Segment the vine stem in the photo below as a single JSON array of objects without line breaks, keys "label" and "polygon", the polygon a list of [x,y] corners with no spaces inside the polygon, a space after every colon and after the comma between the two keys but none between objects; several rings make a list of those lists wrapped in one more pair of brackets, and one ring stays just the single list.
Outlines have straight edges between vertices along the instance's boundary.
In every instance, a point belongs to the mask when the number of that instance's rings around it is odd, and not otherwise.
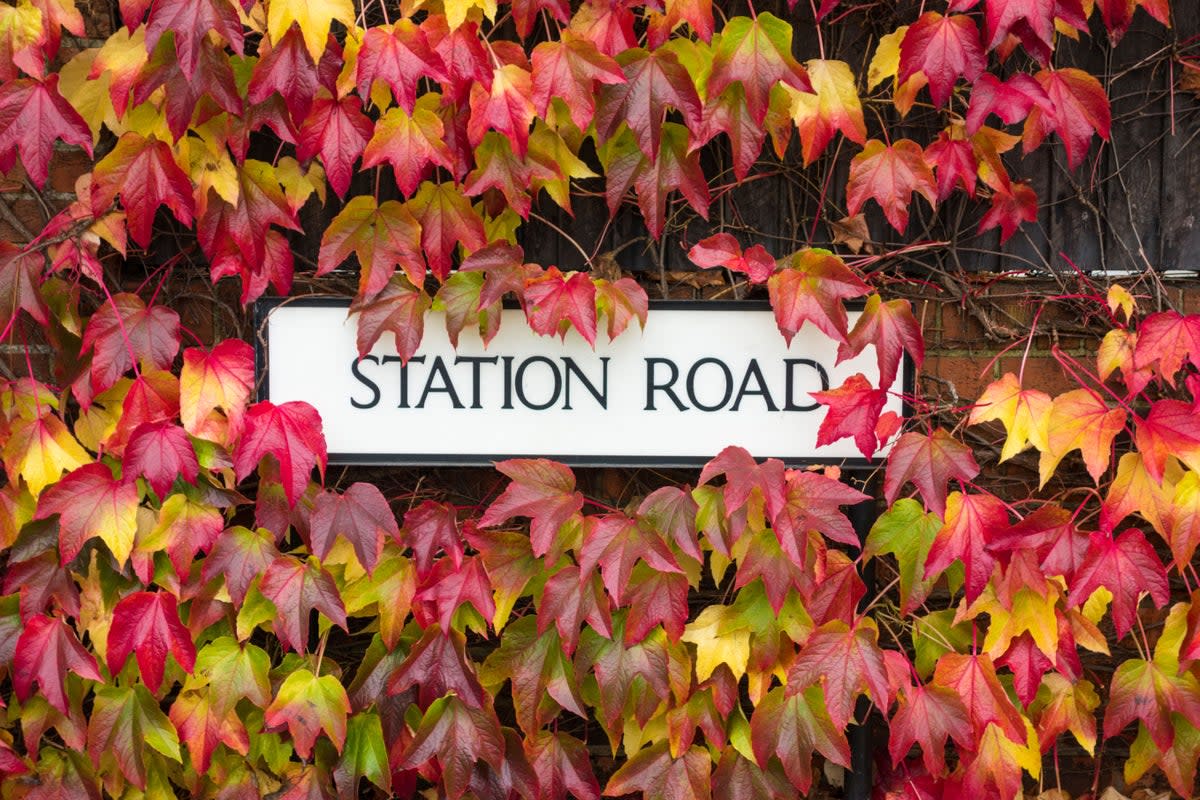
[{"label": "vine stem", "polygon": [[135,375],[140,378],[140,367],[132,348],[132,344],[119,309],[114,298],[105,282],[101,281],[100,285],[106,297],[113,308],[117,323],[122,336],[125,347],[133,365]]}]

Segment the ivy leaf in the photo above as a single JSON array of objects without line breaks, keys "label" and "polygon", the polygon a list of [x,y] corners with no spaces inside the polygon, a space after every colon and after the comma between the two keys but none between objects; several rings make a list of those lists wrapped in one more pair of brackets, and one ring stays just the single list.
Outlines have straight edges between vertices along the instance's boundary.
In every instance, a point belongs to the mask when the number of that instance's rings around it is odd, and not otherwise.
[{"label": "ivy leaf", "polygon": [[1086,22],[1079,2],[1072,0],[1064,3],[1051,0],[1018,0],[1014,2],[1002,2],[998,0],[987,0],[985,14],[987,30],[987,50],[993,50],[1000,46],[1009,35],[1016,36],[1034,59],[1043,64],[1047,62],[1054,48],[1055,17],[1060,16],[1075,27],[1086,29]]},{"label": "ivy leaf", "polygon": [[496,611],[492,621],[493,628],[499,631],[505,626],[518,599],[525,594],[527,585],[544,573],[544,562],[533,557],[528,536],[521,533],[502,531],[481,531],[475,528],[468,536],[471,546],[480,552],[488,579],[492,587]]},{"label": "ivy leaf", "polygon": [[1104,587],[1112,593],[1112,615],[1118,638],[1123,638],[1133,625],[1142,591],[1147,591],[1158,608],[1165,606],[1170,600],[1170,591],[1166,572],[1154,549],[1140,530],[1130,528],[1115,537],[1099,532],[1091,533],[1088,552],[1077,570],[1070,588],[1070,605],[1075,608],[1086,601],[1097,588]]},{"label": "ivy leaf", "polygon": [[310,612],[314,609],[319,610],[328,619],[347,631],[345,609],[337,587],[331,575],[312,558],[302,562],[292,556],[282,556],[275,559],[263,573],[260,588],[261,594],[275,606],[274,624],[276,637],[283,648],[299,652],[306,652],[309,639]]},{"label": "ivy leaf", "polygon": [[558,333],[563,338],[572,325],[588,343],[594,346],[596,330],[596,302],[594,285],[586,273],[574,272],[565,276],[555,267],[550,267],[542,277],[527,283],[525,289],[526,315],[532,329],[543,336]]},{"label": "ivy leaf", "polygon": [[696,518],[699,508],[688,487],[677,487],[667,486],[659,489],[646,496],[637,509],[638,521],[646,524],[670,538],[684,553],[697,561],[704,561],[697,536]]},{"label": "ivy leaf", "polygon": [[247,99],[252,103],[262,103],[270,99],[273,93],[278,93],[283,99],[294,124],[299,125],[308,115],[319,86],[319,80],[316,63],[307,50],[302,33],[298,27],[293,26],[267,50],[260,43],[259,58],[253,68],[247,88]]},{"label": "ivy leaf", "polygon": [[898,373],[902,352],[906,351],[913,360],[913,366],[919,370],[924,358],[924,344],[923,337],[908,300],[900,299],[885,301],[877,294],[871,294],[867,299],[855,326],[850,332],[845,343],[839,344],[837,362],[841,363],[860,354],[868,344],[874,345],[879,372],[879,390],[886,391],[891,387]]},{"label": "ivy leaf", "polygon": [[606,200],[611,214],[615,215],[630,186],[636,189],[639,208],[653,238],[659,238],[664,230],[667,198],[673,189],[678,189],[696,212],[707,220],[710,197],[708,184],[701,169],[698,152],[691,149],[689,128],[669,122],[663,124],[661,130],[661,146],[655,159],[648,158],[639,148],[632,133],[625,131],[605,144],[600,157],[606,171]]},{"label": "ivy leaf", "polygon": [[87,540],[97,536],[106,544],[118,564],[124,564],[131,553],[137,525],[138,492],[135,486],[114,480],[109,467],[102,463],[90,463],[75,470],[47,489],[39,499],[35,519],[45,519],[55,514],[59,514],[59,553],[64,565],[74,560]]},{"label": "ivy leaf", "polygon": [[221,577],[230,596],[236,606],[240,607],[253,580],[280,556],[273,535],[264,528],[253,530],[240,526],[235,526],[228,529],[221,535],[203,563],[202,574],[203,580],[208,581],[216,577]]},{"label": "ivy leaf", "polygon": [[540,558],[550,551],[560,527],[582,508],[583,496],[575,490],[575,478],[570,469],[564,465],[544,459],[512,459],[496,463],[495,468],[511,480],[504,491],[485,511],[479,522],[480,527],[490,527],[503,524],[515,516],[529,517],[531,521],[531,540],[533,555]]},{"label": "ivy leaf", "polygon": [[1024,744],[1026,740],[1025,724],[1021,715],[1009,698],[1000,682],[991,659],[986,655],[967,655],[950,652],[941,656],[937,663],[932,683],[955,691],[965,707],[973,728],[975,737],[979,737],[989,724],[995,724],[1013,742]]},{"label": "ivy leaf", "polygon": [[168,649],[185,672],[191,673],[195,664],[196,651],[190,634],[179,618],[175,596],[167,592],[142,592],[133,593],[120,601],[115,608],[107,642],[107,664],[114,677],[122,669],[131,653],[135,655],[143,681],[152,693],[157,693],[162,681]]},{"label": "ivy leaf", "polygon": [[506,64],[493,71],[489,88],[477,82],[472,85],[470,96],[470,115],[467,128],[469,140],[473,147],[478,147],[488,130],[494,130],[510,143],[518,158],[524,159],[527,151],[530,127],[536,114],[531,98],[532,90],[531,76],[528,70],[517,64]]},{"label": "ivy leaf", "polygon": [[1061,734],[1070,730],[1078,742],[1089,754],[1094,753],[1096,741],[1096,723],[1095,712],[1101,701],[1091,681],[1083,680],[1073,682],[1056,673],[1047,673],[1042,678],[1042,685],[1038,693],[1039,702],[1045,701],[1038,718],[1037,728],[1041,750],[1046,753]]},{"label": "ivy leaf", "polygon": [[334,779],[340,795],[353,797],[357,795],[360,779],[364,777],[384,791],[390,791],[391,785],[388,763],[388,756],[380,717],[377,711],[365,711],[352,715],[349,720],[342,758],[334,772]]},{"label": "ivy leaf", "polygon": [[15,483],[18,477],[22,478],[34,497],[38,497],[44,488],[57,482],[63,472],[72,472],[90,462],[91,458],[71,434],[58,416],[49,413],[35,419],[18,418],[12,422],[8,438],[3,447],[4,466],[10,483]]},{"label": "ivy leaf", "polygon": [[1035,106],[1047,114],[1053,114],[1054,107],[1042,86],[1034,77],[1024,73],[1018,73],[1003,81],[990,73],[984,72],[973,84],[966,119],[966,132],[973,136],[981,127],[990,114],[997,114],[1004,123],[1011,125],[1024,120]]},{"label": "ivy leaf", "polygon": [[194,449],[183,428],[166,422],[139,425],[133,432],[125,451],[124,471],[126,483],[136,476],[144,477],[159,498],[166,497],[177,476],[192,484],[196,483],[199,473],[199,465]]},{"label": "ivy leaf", "polygon": [[83,646],[73,630],[62,619],[38,614],[25,619],[17,642],[12,664],[13,689],[18,699],[24,703],[33,696],[33,682],[38,682],[40,693],[52,707],[65,714],[69,713],[66,683],[66,675],[69,670],[86,679],[102,682],[95,659]]},{"label": "ivy leaf", "polygon": [[957,184],[973,199],[976,194],[978,164],[971,141],[963,139],[954,139],[944,130],[938,134],[938,139],[925,148],[925,156],[928,163],[935,168],[938,188],[938,203],[944,202],[952,193]]},{"label": "ivy leaf", "polygon": [[660,622],[670,641],[677,642],[683,634],[688,614],[688,579],[682,574],[670,573],[650,570],[641,575],[633,575],[623,598],[630,607],[625,632],[628,644],[642,640]]},{"label": "ivy leaf", "polygon": [[132,95],[134,107],[147,102],[161,87],[162,91],[162,109],[167,128],[174,140],[179,142],[196,117],[197,108],[214,105],[232,115],[242,115],[244,107],[228,55],[224,48],[206,37],[198,41],[198,72],[203,78],[194,81],[186,75],[172,45],[162,40],[133,82]]},{"label": "ivy leaf", "polygon": [[199,775],[206,773],[211,765],[213,752],[219,744],[224,744],[244,757],[248,754],[250,746],[249,734],[235,710],[227,709],[222,715],[212,706],[210,691],[184,691],[177,696],[168,715],[183,741],[187,745],[192,765]]},{"label": "ivy leaf", "polygon": [[991,207],[981,220],[978,234],[999,226],[1001,230],[1000,240],[1003,245],[1023,222],[1036,222],[1039,208],[1037,194],[1029,185],[1019,182],[1013,182],[1008,189],[1000,188],[994,191],[991,198]]},{"label": "ivy leaf", "polygon": [[846,379],[841,386],[830,390],[810,393],[815,402],[828,408],[817,433],[817,447],[829,445],[847,437],[853,437],[858,448],[865,458],[872,458],[877,447],[876,427],[887,398],[886,391],[874,388],[862,373],[856,373]]},{"label": "ivy leaf", "polygon": [[930,549],[943,523],[935,514],[925,512],[918,502],[910,498],[903,498],[894,502],[873,524],[864,546],[864,556],[870,557],[885,553],[895,556],[899,569],[899,585],[902,614],[910,614],[926,599],[935,581],[924,579],[925,565]]},{"label": "ivy leaf", "polygon": [[481,667],[480,679],[495,691],[508,679],[512,684],[512,696],[518,724],[528,737],[534,736],[544,725],[557,716],[560,706],[586,719],[587,715],[578,688],[573,664],[564,652],[556,631],[538,633],[535,620],[527,615],[508,626],[498,648],[489,655]]},{"label": "ivy leaf", "polygon": [[930,436],[911,431],[899,438],[889,454],[884,483],[885,497],[889,504],[893,503],[906,482],[910,481],[918,488],[927,509],[941,516],[945,515],[948,483],[952,477],[964,482],[972,480],[980,471],[969,448],[958,441],[945,430],[937,427]]},{"label": "ivy leaf", "polygon": [[1107,142],[1111,129],[1111,111],[1107,95],[1098,80],[1088,73],[1076,68],[1044,69],[1035,76],[1043,88],[1053,107],[1053,114],[1035,106],[1027,116],[1023,137],[1024,152],[1028,153],[1037,147],[1051,130],[1058,134],[1065,147],[1069,166],[1073,169],[1077,168],[1087,155],[1093,133]]},{"label": "ivy leaf", "polygon": [[430,268],[438,279],[444,281],[450,274],[452,263],[452,255],[460,243],[467,252],[480,249],[488,244],[482,220],[458,187],[451,183],[432,183],[426,180],[408,203],[409,210],[421,225],[421,244]]},{"label": "ivy leaf", "polygon": [[705,239],[693,246],[688,252],[688,258],[700,268],[710,268],[724,266],[732,271],[746,274],[752,284],[764,284],[775,271],[775,261],[761,245],[754,245],[743,251],[740,245],[732,235],[727,233],[719,233]]},{"label": "ivy leaf", "polygon": [[772,762],[765,768],[761,768],[735,747],[728,747],[723,751],[717,767],[712,776],[714,796],[731,800],[785,800],[793,795],[793,789],[776,764]]},{"label": "ivy leaf", "polygon": [[320,93],[312,104],[311,108],[300,129],[296,158],[304,162],[319,153],[330,185],[339,197],[344,197],[349,187],[355,161],[362,153],[374,130],[374,124],[362,111],[361,101],[351,95],[337,100]]},{"label": "ivy leaf", "polygon": [[1171,386],[1175,386],[1177,372],[1189,361],[1200,368],[1200,314],[1182,315],[1175,311],[1170,310],[1147,315],[1138,326],[1133,358],[1133,368],[1137,370],[1157,367],[1157,374]]},{"label": "ivy leaf", "polygon": [[364,299],[372,298],[384,288],[398,264],[414,287],[423,285],[426,273],[425,261],[420,248],[421,227],[403,203],[393,200],[378,204],[372,195],[360,195],[351,199],[334,218],[322,235],[317,274],[322,275],[334,270],[352,253],[356,255],[361,269],[358,296]]},{"label": "ivy leaf", "polygon": [[849,546],[858,547],[860,543],[851,523],[840,509],[841,505],[850,505],[869,500],[868,496],[846,484],[815,473],[803,471],[791,471],[785,474],[787,486],[783,505],[772,519],[772,527],[784,550],[797,563],[803,563],[809,531],[816,531],[830,539]]},{"label": "ivy leaf", "polygon": [[1153,403],[1148,414],[1135,425],[1134,441],[1143,458],[1147,473],[1157,482],[1162,483],[1167,459],[1173,456],[1194,470],[1200,466],[1200,438],[1194,431],[1194,426],[1188,423],[1194,419],[1193,406],[1179,400],[1163,399]]},{"label": "ivy leaf", "polygon": [[1041,418],[1046,431],[1045,438],[1047,449],[1042,452],[1039,463],[1040,485],[1044,485],[1065,455],[1075,449],[1080,449],[1090,475],[1097,481],[1108,467],[1113,439],[1122,430],[1127,413],[1121,408],[1110,409],[1094,391],[1080,388],[1055,397],[1049,413]]},{"label": "ivy leaf", "polygon": [[266,652],[253,644],[240,643],[230,636],[222,636],[205,645],[196,656],[194,671],[185,688],[201,685],[206,681],[209,688],[208,699],[210,707],[217,717],[222,717],[232,710],[243,697],[258,708],[264,708],[271,702],[271,691],[269,678],[270,660]]},{"label": "ivy leaf", "polygon": [[69,618],[77,618],[80,612],[80,594],[72,573],[61,565],[54,549],[48,549],[31,558],[19,561],[10,560],[0,587],[2,594],[20,594],[19,611],[21,619],[28,619],[47,612],[52,606],[56,606]]},{"label": "ivy leaf", "polygon": [[660,155],[660,142],[664,125],[665,110],[669,105],[683,114],[687,129],[698,130],[702,123],[702,105],[691,78],[674,53],[665,48],[649,52],[641,48],[629,48],[617,57],[627,81],[602,87],[595,121],[597,133],[602,140],[613,138],[622,122],[627,123],[642,154],[653,164]]},{"label": "ivy leaf", "polygon": [[891,721],[888,746],[894,767],[902,760],[914,743],[919,743],[923,762],[932,775],[942,775],[945,771],[945,742],[950,737],[960,747],[970,749],[974,741],[971,724],[965,707],[954,690],[937,685],[923,686],[907,686],[901,694],[896,712]]},{"label": "ivy leaf", "polygon": [[840,131],[850,140],[860,144],[866,141],[866,129],[860,101],[856,90],[854,74],[844,61],[813,59],[805,63],[813,91],[792,89],[788,92],[791,98],[791,112],[801,139],[804,163],[807,167],[823,153],[835,132]]},{"label": "ivy leaf", "polygon": [[577,671],[591,669],[595,674],[599,691],[598,717],[613,743],[618,740],[629,707],[639,726],[644,726],[669,694],[668,657],[665,634],[654,631],[637,644],[625,645],[623,621],[614,620],[611,640],[588,628],[584,629],[576,664]]},{"label": "ivy leaf", "polygon": [[599,566],[605,588],[611,597],[621,603],[625,602],[634,566],[639,561],[643,561],[655,570],[666,573],[683,573],[675,558],[658,532],[647,530],[625,515],[616,513],[603,516],[585,530],[578,558],[581,574],[586,575]]},{"label": "ivy leaf", "polygon": [[122,293],[114,296],[92,316],[84,332],[81,348],[83,352],[92,351],[91,388],[98,394],[110,388],[120,377],[137,363],[162,370],[170,368],[180,345],[179,317],[177,312],[160,305],[149,308],[134,294]]},{"label": "ivy leaf", "polygon": [[378,294],[368,300],[357,300],[350,311],[358,315],[356,342],[360,357],[365,356],[385,332],[392,332],[396,351],[404,364],[414,355],[423,337],[425,312],[429,310],[432,301],[424,291],[416,288],[403,276],[393,275]]},{"label": "ivy leaf", "polygon": [[957,560],[963,563],[966,576],[966,599],[972,603],[982,592],[992,574],[996,561],[988,546],[995,534],[1008,528],[1008,513],[1003,503],[996,497],[985,492],[973,494],[954,493],[949,494],[944,514],[945,524],[938,532],[931,546],[924,576],[928,579],[935,577]]},{"label": "ivy leaf", "polygon": [[267,11],[267,30],[272,42],[279,42],[294,22],[299,27],[313,62],[319,62],[325,49],[332,21],[337,20],[352,30],[355,26],[355,10],[352,0],[270,0]]},{"label": "ivy leaf", "polygon": [[545,119],[550,112],[553,99],[559,98],[566,104],[573,122],[581,130],[586,130],[595,115],[596,83],[611,85],[623,83],[627,80],[619,64],[611,58],[598,50],[592,42],[575,34],[568,29],[563,31],[561,40],[543,42],[534,47],[531,58],[532,68],[531,98],[537,115]]},{"label": "ivy leaf", "polygon": [[170,145],[152,136],[148,138],[129,130],[121,136],[113,150],[97,163],[93,170],[92,207],[99,209],[107,208],[119,194],[128,218],[129,234],[134,241],[145,249],[149,244],[155,212],[164,204],[183,225],[191,226],[194,214],[193,189],[191,181],[175,160]]},{"label": "ivy leaf", "polygon": [[410,197],[433,167],[441,167],[452,172],[454,168],[453,157],[444,140],[445,132],[441,118],[426,108],[416,108],[410,113],[400,106],[388,110],[375,125],[374,132],[363,153],[362,168],[367,169],[385,162],[391,165],[397,185],[405,197]]},{"label": "ivy leaf", "polygon": [[878,630],[873,621],[863,618],[851,626],[838,619],[823,625],[807,639],[789,670],[786,692],[790,697],[817,683],[822,685],[826,707],[835,729],[845,729],[853,714],[854,699],[861,693],[868,694],[879,709],[886,709],[889,703],[888,681],[882,652],[878,645]]},{"label": "ivy leaf", "polygon": [[961,76],[973,84],[986,69],[987,61],[976,24],[969,16],[958,14],[944,16],[935,11],[928,11],[907,29],[901,44],[898,83],[903,84],[917,72],[923,72],[928,79],[931,96],[936,106],[943,106],[952,94],[954,85]]},{"label": "ivy leaf", "polygon": [[14,245],[4,242],[0,247],[0,330],[8,329],[18,317],[18,311],[23,310],[37,323],[44,326],[49,325],[48,306],[38,290],[42,283],[42,274],[45,267],[44,257],[35,252],[24,252]]},{"label": "ivy leaf", "polygon": [[505,752],[504,740],[494,713],[489,709],[470,707],[456,696],[452,695],[434,701],[426,711],[412,740],[399,756],[398,767],[404,770],[420,766],[436,756],[442,771],[442,778],[447,796],[453,800],[458,800],[466,793],[472,772],[479,761],[491,764],[500,764]]},{"label": "ivy leaf", "polygon": [[415,685],[419,687],[419,704],[428,707],[434,700],[451,692],[464,703],[477,708],[483,708],[488,699],[476,674],[474,663],[466,655],[464,634],[451,628],[443,632],[436,624],[426,628],[403,662],[389,678],[387,688],[389,694],[396,695]]},{"label": "ivy leaf", "polygon": [[812,783],[812,754],[818,752],[830,761],[848,768],[850,761],[850,751],[845,735],[835,726],[826,710],[821,687],[813,686],[802,692],[788,693],[785,687],[775,687],[759,702],[750,721],[750,736],[756,761],[765,765],[773,755],[779,758],[792,785],[802,793],[807,793]]},{"label": "ivy leaf", "polygon": [[599,800],[600,788],[591,766],[591,757],[584,743],[566,733],[540,730],[525,740],[526,753],[537,776],[540,789],[546,800],[566,800],[568,793],[579,800]]},{"label": "ivy leaf", "polygon": [[441,57],[432,49],[424,29],[409,19],[401,19],[390,25],[371,26],[365,33],[357,56],[356,79],[359,94],[364,100],[369,97],[372,84],[380,80],[389,86],[400,108],[412,114],[416,100],[416,89],[421,77],[426,76],[440,83],[446,83],[449,79]]},{"label": "ivy leaf", "polygon": [[291,207],[283,192],[276,167],[261,161],[246,159],[238,168],[238,196],[236,204],[224,200],[210,201],[206,210],[200,217],[197,232],[202,249],[215,261],[219,261],[231,242],[238,251],[236,258],[251,265],[247,269],[260,267],[266,261],[271,243],[270,226],[277,225],[290,230],[301,231]]},{"label": "ivy leaf", "polygon": [[368,573],[372,573],[387,539],[399,540],[399,531],[395,517],[382,493],[375,485],[356,481],[341,496],[334,492],[323,492],[316,497],[310,522],[310,539],[312,554],[323,560],[332,548],[335,537],[341,536],[352,545],[359,562]]},{"label": "ivy leaf", "polygon": [[44,81],[22,78],[9,81],[0,86],[0,163],[11,164],[18,152],[26,173],[37,187],[44,187],[56,139],[83,148],[90,156],[92,152],[92,135],[87,123],[58,91],[58,74],[52,74]]},{"label": "ivy leaf", "polygon": [[279,464],[280,476],[289,505],[294,505],[307,486],[312,469],[317,466],[323,481],[327,458],[326,447],[319,414],[313,407],[303,401],[292,401],[277,405],[267,401],[262,401],[250,407],[245,419],[245,431],[233,452],[237,479],[242,480],[254,470],[265,455],[269,454],[275,457]]},{"label": "ivy leaf", "polygon": [[176,53],[182,70],[190,81],[195,78],[202,41],[211,32],[215,32],[229,44],[236,53],[241,54],[243,50],[243,28],[236,5],[230,0],[156,0],[151,7],[146,25],[145,40],[147,51],[153,52],[161,36],[168,31],[172,31]]},{"label": "ivy leaf", "polygon": [[210,505],[193,500],[184,494],[174,494],[167,498],[160,507],[157,524],[137,542],[136,553],[152,553],[165,549],[177,575],[186,580],[189,575],[196,553],[200,551],[208,552],[221,535],[224,527],[224,518],[219,510]]},{"label": "ivy leaf", "polygon": [[437,562],[415,597],[414,611],[422,611],[421,603],[428,603],[432,608],[432,615],[427,612],[417,615],[419,623],[427,625],[429,619],[437,619],[443,629],[450,629],[452,616],[463,603],[469,602],[484,619],[489,621],[494,619],[496,610],[490,584],[478,556],[467,557],[460,565],[445,559]]},{"label": "ivy leaf", "polygon": [[[227,444],[238,437],[241,430],[247,403],[254,381],[254,350],[246,342],[236,339],[226,339],[210,349],[186,348],[183,354],[183,364],[180,375],[180,417],[185,430],[196,437]],[[224,416],[216,414],[219,409]]]},{"label": "ivy leaf", "polygon": [[88,725],[87,750],[93,764],[99,765],[104,756],[114,757],[122,774],[136,787],[146,789],[149,775],[148,767],[154,767],[154,762],[147,763],[146,746],[177,762],[181,762],[178,734],[171,722],[146,687],[138,685],[131,687],[103,686],[97,690],[93,708]]},{"label": "ivy leaf", "polygon": [[585,621],[591,629],[605,636],[611,636],[612,632],[609,604],[599,575],[582,576],[578,566],[570,565],[560,569],[547,580],[537,607],[538,633],[544,633],[552,624],[558,632],[565,652],[569,654],[574,652],[579,640],[581,623]]},{"label": "ivy leaf", "polygon": [[903,234],[908,224],[909,210],[914,192],[923,196],[935,209],[937,204],[937,192],[934,174],[925,158],[923,149],[910,139],[900,139],[889,145],[873,138],[852,160],[847,188],[847,211],[850,216],[856,215],[868,199],[874,199],[881,207],[887,220],[899,233]]},{"label": "ivy leaf", "polygon": [[847,341],[848,321],[842,300],[865,295],[869,290],[866,284],[836,255],[826,250],[806,248],[795,253],[786,266],[768,279],[768,291],[778,326],[788,344],[806,322],[810,322],[829,337],[840,343]]},{"label": "ivy leaf", "polygon": [[622,333],[632,320],[637,320],[640,328],[644,329],[648,314],[649,300],[644,289],[632,278],[620,278],[614,281],[594,279],[597,312],[607,317],[607,334],[610,342]]},{"label": "ivy leaf", "polygon": [[1116,735],[1132,720],[1141,720],[1155,745],[1161,751],[1169,750],[1174,743],[1175,729],[1171,721],[1171,713],[1182,715],[1193,726],[1200,727],[1200,686],[1193,675],[1187,672],[1180,676],[1164,670],[1158,663],[1135,658],[1121,662],[1112,676],[1109,701],[1104,714],[1104,735],[1106,739]]},{"label": "ivy leaf", "polygon": [[340,753],[346,743],[347,729],[347,718],[350,712],[349,699],[344,688],[335,675],[317,676],[307,668],[299,668],[289,674],[281,684],[274,700],[265,712],[265,723],[268,728],[281,729],[286,725],[297,754],[306,760],[310,756],[317,737],[323,730]]},{"label": "ivy leaf", "polygon": [[794,89],[808,92],[813,90],[813,85],[809,83],[809,76],[793,56],[792,25],[769,13],[761,13],[752,18],[737,16],[727,20],[714,47],[712,71],[708,81],[707,91],[710,97],[717,97],[733,82],[740,82],[744,90],[748,109],[752,118],[760,127],[767,113],[771,88],[781,81]]},{"label": "ivy leaf", "polygon": [[[733,152],[734,177],[740,181],[746,177],[761,153],[772,117],[777,121],[771,132],[777,136],[780,129],[790,136],[791,126],[785,117],[783,127],[778,126],[778,121],[783,115],[770,112],[765,125],[756,124],[747,107],[744,92],[740,83],[736,83],[717,96],[710,97],[704,106],[703,128],[693,132],[690,150],[697,150],[723,132],[729,137]],[[783,98],[775,102],[777,107],[784,105],[787,98],[781,91],[772,97]],[[759,244],[751,248],[756,252],[767,253]],[[772,270],[774,261],[770,258]]]},{"label": "ivy leaf", "polygon": [[621,796],[640,791],[644,800],[707,800],[711,797],[710,784],[711,757],[703,747],[693,746],[678,757],[673,757],[666,742],[659,742],[635,753],[611,776],[604,790],[604,796]]}]

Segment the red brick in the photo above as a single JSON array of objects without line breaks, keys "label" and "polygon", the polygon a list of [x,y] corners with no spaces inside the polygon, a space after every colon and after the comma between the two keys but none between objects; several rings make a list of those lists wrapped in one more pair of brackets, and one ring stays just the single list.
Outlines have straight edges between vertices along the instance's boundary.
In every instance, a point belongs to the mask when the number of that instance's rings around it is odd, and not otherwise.
[{"label": "red brick", "polygon": [[985,336],[983,327],[972,314],[957,303],[948,302],[942,304],[940,309],[941,341],[947,346],[953,346],[965,343],[980,343]]},{"label": "red brick", "polygon": [[[1026,360],[1023,373],[1021,369],[1022,356],[1018,354],[1001,358],[998,367],[1001,375],[1007,372],[1022,376],[1022,387],[1028,389],[1037,389],[1045,392],[1053,397],[1064,392],[1079,388],[1079,383],[1065,371],[1055,358],[1048,356],[1031,356]],[[1090,363],[1084,362],[1084,366],[1090,371],[1094,368]]]},{"label": "red brick", "polygon": [[[985,387],[995,379],[994,369],[987,365],[993,356],[986,354],[954,354],[948,355],[935,353],[927,356],[924,364],[918,375],[917,389],[932,397],[937,397],[947,402],[955,402],[955,394],[959,404],[969,404],[979,396]],[[922,376],[930,376],[937,380],[921,380]]]},{"label": "red brick", "polygon": [[50,165],[49,172],[48,187],[59,192],[74,193],[77,179],[82,175],[91,171],[94,163],[91,157],[83,150],[62,150],[55,153]]}]

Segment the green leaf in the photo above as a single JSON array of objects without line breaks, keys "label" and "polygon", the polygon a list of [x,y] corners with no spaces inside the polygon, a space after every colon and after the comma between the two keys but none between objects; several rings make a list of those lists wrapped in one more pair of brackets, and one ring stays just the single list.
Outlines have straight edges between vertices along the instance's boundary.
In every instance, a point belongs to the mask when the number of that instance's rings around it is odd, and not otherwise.
[{"label": "green leaf", "polygon": [[366,711],[353,715],[349,721],[342,758],[334,772],[334,779],[340,794],[344,796],[356,796],[360,777],[365,777],[385,792],[390,791],[390,780],[387,753],[380,717],[375,711]]},{"label": "green leaf", "polygon": [[297,754],[306,759],[310,756],[318,733],[323,730],[334,743],[339,752],[343,750],[347,735],[347,717],[350,711],[350,703],[344,688],[336,676],[326,675],[319,677],[307,669],[299,669],[287,676],[280,688],[275,699],[266,711],[265,722],[268,728],[279,729],[286,725],[292,738]]},{"label": "green leaf", "polygon": [[920,503],[909,497],[898,501],[879,517],[872,527],[865,543],[864,556],[868,558],[882,554],[892,554],[898,562],[901,614],[909,614],[923,602],[931,590],[936,579],[924,580],[925,564],[931,546],[943,522],[934,514],[925,512]]}]

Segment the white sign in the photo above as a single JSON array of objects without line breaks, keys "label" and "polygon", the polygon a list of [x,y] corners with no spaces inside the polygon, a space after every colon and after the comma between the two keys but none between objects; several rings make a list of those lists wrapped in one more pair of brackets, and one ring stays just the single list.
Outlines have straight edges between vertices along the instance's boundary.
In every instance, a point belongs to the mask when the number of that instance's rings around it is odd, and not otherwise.
[{"label": "white sign", "polygon": [[[873,347],[843,364],[835,364],[837,344],[808,324],[787,346],[766,303],[653,302],[644,331],[635,324],[611,343],[601,330],[594,349],[572,329],[565,338],[539,336],[530,329],[519,309],[505,309],[499,333],[485,349],[476,331],[463,330],[457,350],[450,345],[441,313],[429,313],[421,348],[407,365],[401,365],[391,335],[386,333],[364,359],[356,357],[356,318],[347,317],[348,301],[311,299],[287,302],[270,309],[266,321],[266,398],[275,403],[305,400],[320,413],[332,463],[481,465],[511,457],[547,457],[577,465],[693,466],[705,462],[729,445],[741,445],[758,458],[777,457],[794,464],[863,460],[850,438],[818,449],[815,438],[826,409],[813,401],[809,393],[835,387],[857,371],[876,384],[879,374]],[[886,409],[902,414],[902,398],[892,393]]]}]

